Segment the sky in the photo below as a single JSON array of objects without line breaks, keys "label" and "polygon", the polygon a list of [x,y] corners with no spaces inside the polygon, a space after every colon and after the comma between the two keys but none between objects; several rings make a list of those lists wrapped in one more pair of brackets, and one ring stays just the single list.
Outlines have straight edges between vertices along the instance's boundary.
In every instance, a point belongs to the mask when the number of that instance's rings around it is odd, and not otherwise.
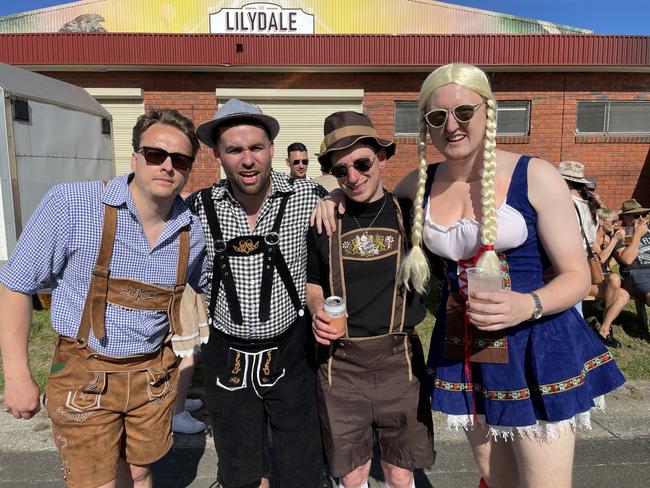
[{"label": "sky", "polygon": [[[540,20],[548,21],[591,30],[598,34],[617,34],[650,35],[650,0],[456,0],[450,3]],[[44,7],[69,3],[61,0],[0,0],[0,16],[8,15]],[[249,0],[253,3],[257,0]]]}]

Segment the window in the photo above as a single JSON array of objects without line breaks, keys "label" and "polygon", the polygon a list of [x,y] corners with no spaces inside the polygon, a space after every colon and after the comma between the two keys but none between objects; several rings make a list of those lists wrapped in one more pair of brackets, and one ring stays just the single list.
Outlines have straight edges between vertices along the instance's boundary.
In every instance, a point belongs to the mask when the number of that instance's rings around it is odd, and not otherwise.
[{"label": "window", "polygon": [[497,135],[514,136],[528,136],[530,129],[530,101],[497,101]]},{"label": "window", "polygon": [[[499,101],[497,111],[497,134],[510,136],[514,135],[519,136],[529,134],[530,124],[530,101]],[[394,134],[404,136],[418,136],[418,101],[395,101],[394,126]]]},{"label": "window", "polygon": [[576,134],[599,134],[603,135],[616,134],[650,134],[650,101],[612,101],[582,102],[578,101],[577,105]]},{"label": "window", "polygon": [[397,135],[410,135],[408,136],[418,135],[419,131],[418,126],[418,101],[395,101],[394,124],[394,134]]}]

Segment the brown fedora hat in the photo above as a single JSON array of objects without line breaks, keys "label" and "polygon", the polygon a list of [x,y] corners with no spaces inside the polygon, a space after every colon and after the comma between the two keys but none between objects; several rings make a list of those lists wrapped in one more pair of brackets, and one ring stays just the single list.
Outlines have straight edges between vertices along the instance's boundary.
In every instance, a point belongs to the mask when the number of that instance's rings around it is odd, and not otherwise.
[{"label": "brown fedora hat", "polygon": [[628,199],[623,202],[621,208],[619,215],[633,214],[646,213],[650,211],[650,209],[642,207],[640,203],[635,199]]},{"label": "brown fedora hat", "polygon": [[392,157],[395,153],[396,146],[394,142],[379,138],[377,133],[370,119],[364,114],[352,111],[340,111],[332,114],[327,117],[324,122],[324,139],[321,145],[320,152],[316,155],[323,171],[328,172],[331,166],[330,157],[333,152],[346,149],[363,140],[371,139],[386,150],[387,158]]}]

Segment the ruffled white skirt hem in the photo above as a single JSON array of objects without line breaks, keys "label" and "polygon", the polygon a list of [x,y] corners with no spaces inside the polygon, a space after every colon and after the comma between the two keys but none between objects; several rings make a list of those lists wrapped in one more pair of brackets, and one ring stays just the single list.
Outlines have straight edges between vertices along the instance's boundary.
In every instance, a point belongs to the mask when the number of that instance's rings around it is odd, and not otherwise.
[{"label": "ruffled white skirt hem", "polygon": [[[587,410],[567,419],[555,422],[550,422],[539,420],[534,425],[524,426],[508,426],[492,425],[486,424],[484,415],[476,415],[476,423],[489,429],[488,435],[495,440],[501,439],[508,440],[512,440],[516,434],[521,437],[526,437],[542,441],[550,441],[556,438],[564,431],[570,430],[574,432],[580,429],[591,430],[591,410]],[[462,429],[467,430],[472,430],[475,423],[473,415],[447,415],[447,422],[448,428],[458,430]],[[600,396],[594,399],[595,406],[591,409],[599,409],[604,411],[605,407],[605,400],[604,396]]]}]

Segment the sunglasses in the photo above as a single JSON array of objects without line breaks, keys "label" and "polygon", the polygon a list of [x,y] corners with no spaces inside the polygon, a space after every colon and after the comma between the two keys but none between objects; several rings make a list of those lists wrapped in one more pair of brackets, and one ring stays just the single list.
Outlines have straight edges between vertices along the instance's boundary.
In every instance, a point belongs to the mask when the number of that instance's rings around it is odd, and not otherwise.
[{"label": "sunglasses", "polygon": [[291,162],[294,166],[300,164],[304,165],[308,165],[309,161],[308,159],[294,159],[296,160],[292,160]]},{"label": "sunglasses", "polygon": [[[354,161],[351,166],[359,172],[364,173],[368,172],[371,168],[376,158],[376,153],[373,159],[365,158],[361,158]],[[344,164],[339,164],[332,167],[330,171],[331,175],[338,179],[342,179],[348,177],[349,167],[351,167]]]},{"label": "sunglasses", "polygon": [[441,108],[434,109],[424,115],[425,120],[428,125],[434,128],[439,128],[444,126],[447,121],[449,112],[451,112],[456,120],[460,123],[468,123],[472,118],[480,106],[481,106],[486,102],[482,102],[474,105],[470,104],[466,104],[460,105],[451,109],[439,109]]},{"label": "sunglasses", "polygon": [[195,157],[179,153],[170,153],[162,149],[142,146],[137,152],[142,154],[146,162],[153,165],[162,165],[168,157],[171,158],[171,162],[174,169],[181,171],[189,171],[192,167]]}]

